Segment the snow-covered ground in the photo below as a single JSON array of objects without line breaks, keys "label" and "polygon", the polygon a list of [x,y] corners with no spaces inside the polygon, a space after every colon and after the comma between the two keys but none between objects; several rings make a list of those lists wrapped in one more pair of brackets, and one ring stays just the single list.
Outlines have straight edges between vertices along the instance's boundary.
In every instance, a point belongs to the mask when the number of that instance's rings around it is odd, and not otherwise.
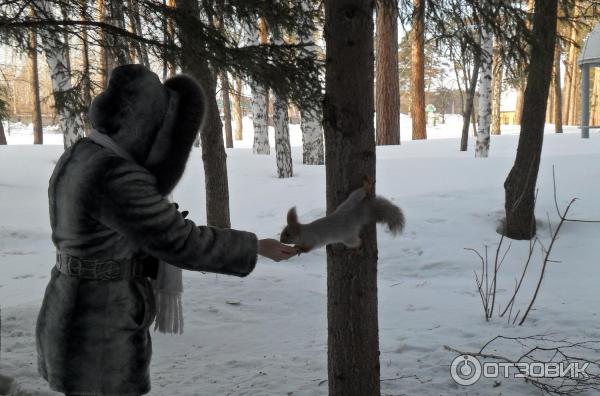
[{"label": "snow-covered ground", "polygon": [[[405,234],[395,239],[379,228],[379,310],[382,392],[387,395],[531,395],[540,393],[520,379],[482,380],[468,388],[453,383],[448,371],[455,354],[444,349],[445,345],[464,350],[477,350],[495,335],[516,336],[550,333],[575,340],[600,338],[598,244],[600,224],[565,223],[553,257],[562,262],[550,264],[534,309],[523,327],[506,324],[506,318],[485,321],[473,274],[481,265],[473,254],[463,248],[494,249],[499,238],[495,231],[504,203],[503,182],[513,162],[517,143],[516,127],[507,127],[503,136],[492,136],[489,159],[475,159],[471,145],[468,152],[458,152],[460,120],[451,116],[448,124],[429,129],[429,141],[408,141],[411,121],[402,117],[402,146],[377,148],[377,192],[400,205],[408,218]],[[153,335],[152,395],[326,395],[326,255],[323,249],[278,264],[261,258],[254,273],[243,279],[218,275],[186,272],[184,276],[185,333],[181,336]],[[22,395],[54,395],[37,374],[34,335],[35,320],[54,258],[47,212],[47,181],[62,150],[60,134],[46,134],[46,142],[60,145],[31,146],[31,129],[23,126],[12,131],[8,146],[0,146],[0,288],[1,320],[0,373],[15,378]],[[283,180],[276,178],[274,149],[269,157],[251,154],[251,133],[233,149],[227,149],[232,227],[256,232],[261,237],[277,237],[285,222],[286,209],[296,204],[301,220],[308,221],[324,214],[325,202],[324,166],[302,166],[299,127],[291,126],[295,177]],[[581,198],[572,209],[572,217],[600,219],[600,135],[594,132],[589,140],[581,140],[575,128],[556,136],[548,126],[539,178],[538,218],[544,220],[548,212],[553,226],[557,224],[552,195],[552,165],[556,167],[560,206],[564,206],[574,196]],[[194,149],[185,176],[173,196],[198,224],[204,222],[203,170],[199,149]],[[498,281],[498,304],[505,306],[524,263],[528,242],[513,242]],[[514,310],[526,308],[539,274],[539,254],[532,262]],[[549,231],[544,221],[538,231],[546,242]]]}]

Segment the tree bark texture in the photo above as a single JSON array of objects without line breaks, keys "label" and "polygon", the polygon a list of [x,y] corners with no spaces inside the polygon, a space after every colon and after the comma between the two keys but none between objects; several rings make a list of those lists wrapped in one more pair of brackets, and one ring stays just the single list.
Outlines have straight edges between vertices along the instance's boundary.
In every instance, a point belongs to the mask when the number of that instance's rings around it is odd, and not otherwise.
[{"label": "tree bark texture", "polygon": [[207,224],[221,228],[230,228],[229,198],[227,169],[222,130],[223,126],[220,118],[216,96],[216,76],[211,70],[206,60],[196,54],[201,53],[197,46],[203,45],[197,39],[196,31],[197,27],[197,19],[200,15],[198,2],[194,0],[177,0],[175,23],[179,27],[182,50],[182,69],[196,79],[205,90],[206,104],[206,112],[205,119],[201,127],[200,136],[205,179]]},{"label": "tree bark texture", "polygon": [[234,80],[235,84],[232,97],[233,111],[233,119],[235,126],[235,140],[239,141],[243,139],[243,115],[241,103],[242,82],[240,78],[237,78]]},{"label": "tree bark texture", "polygon": [[[374,100],[372,93],[374,89],[373,18],[373,2],[369,0],[326,0],[325,5],[325,39],[327,51],[325,96],[323,104],[326,155],[327,212],[332,213],[354,189],[361,187],[365,178],[375,181],[375,145],[373,120]],[[375,224],[370,224],[361,231],[362,246],[358,249],[348,249],[342,244],[329,245],[327,249],[328,383],[330,396],[380,396],[377,291],[377,242]]]},{"label": "tree bark texture", "polygon": [[224,121],[225,139],[227,148],[233,148],[232,120],[231,113],[231,107],[229,94],[230,90],[229,80],[226,72],[222,72],[220,75],[221,85],[222,102],[223,106]]},{"label": "tree bark texture", "polygon": [[541,156],[543,140],[547,99],[552,76],[555,49],[558,0],[536,0],[533,28],[533,42],[531,50],[531,62],[529,67],[527,83],[524,98],[524,109],[518,146],[515,162],[505,182],[505,206],[506,214],[505,233],[507,237],[515,239],[530,239],[536,234],[536,226],[534,213],[535,205],[535,189]]},{"label": "tree bark texture", "polygon": [[474,100],[476,92],[480,66],[480,57],[475,56],[473,68],[469,84],[470,84],[468,89],[466,92],[466,100],[465,107],[463,113],[463,125],[462,129],[461,138],[460,151],[467,151],[468,145],[469,129],[473,112],[474,112]]},{"label": "tree bark texture", "polygon": [[424,33],[425,27],[424,19],[425,15],[425,0],[413,0],[412,29],[411,64],[411,105],[412,127],[412,140],[427,139],[426,128],[425,96],[424,69],[424,43],[425,37]]},{"label": "tree bark texture", "polygon": [[37,37],[36,29],[30,29],[28,33],[29,35],[29,45],[28,49],[30,62],[30,68],[31,72],[30,76],[31,86],[31,90],[33,105],[32,121],[33,127],[33,144],[43,144],[43,135],[42,120],[40,96],[40,91],[38,69]]},{"label": "tree bark texture", "polygon": [[273,115],[273,120],[275,132],[275,144],[277,173],[279,178],[287,178],[293,176],[293,169],[291,151],[289,131],[288,102],[287,98],[276,95],[274,102]]},{"label": "tree bark texture", "polygon": [[554,112],[553,119],[555,126],[555,133],[563,133],[562,108],[562,100],[561,77],[561,48],[560,43],[557,42],[555,46],[554,63],[553,85],[554,89],[554,104],[553,108]]},{"label": "tree bark texture", "polygon": [[493,84],[492,91],[492,111],[491,134],[494,135],[501,135],[501,101],[502,93],[503,71],[503,67],[501,49],[499,43],[495,39],[493,51],[493,65],[492,80]]},{"label": "tree bark texture", "polygon": [[377,14],[376,21],[376,94],[375,100],[376,112],[376,133],[377,145],[395,145],[400,144],[400,102],[398,56],[398,14],[396,1],[378,0],[376,10]]},{"label": "tree bark texture", "polygon": [[[40,34],[42,46],[45,53],[51,76],[53,95],[56,110],[59,120],[59,127],[63,134],[63,142],[65,149],[69,147],[84,135],[84,125],[81,113],[75,110],[72,99],[71,71],[68,67],[67,58],[68,48],[62,41],[60,35],[46,31]],[[36,0],[38,7],[43,10],[45,14],[52,15],[52,5],[48,2],[44,0]]]},{"label": "tree bark texture", "polygon": [[490,144],[491,110],[492,84],[493,37],[492,31],[487,26],[483,26],[481,30],[481,69],[479,77],[478,106],[477,125],[477,135],[475,153],[475,157],[483,158],[488,157]]}]

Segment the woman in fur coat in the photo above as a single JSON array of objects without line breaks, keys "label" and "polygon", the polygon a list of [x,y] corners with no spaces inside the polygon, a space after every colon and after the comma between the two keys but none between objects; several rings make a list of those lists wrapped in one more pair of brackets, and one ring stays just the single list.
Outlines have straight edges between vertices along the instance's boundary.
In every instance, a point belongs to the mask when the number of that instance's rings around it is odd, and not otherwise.
[{"label": "woman in fur coat", "polygon": [[36,326],[36,337],[39,371],[54,390],[70,395],[141,395],[150,391],[149,367],[152,349],[149,328],[156,314],[152,285],[148,277],[156,277],[156,259],[187,270],[246,276],[253,270],[259,254],[278,261],[296,255],[295,249],[271,239],[258,241],[255,234],[243,231],[197,226],[178,211],[177,206],[166,199],[182,175],[204,113],[204,101],[202,91],[194,80],[185,76],[176,76],[162,84],[156,75],[141,65],[126,65],[114,69],[107,89],[92,102],[90,116],[94,131],[90,137],[81,139],[62,154],[49,181],[49,208],[53,241],[57,250],[57,261],[52,270]]}]

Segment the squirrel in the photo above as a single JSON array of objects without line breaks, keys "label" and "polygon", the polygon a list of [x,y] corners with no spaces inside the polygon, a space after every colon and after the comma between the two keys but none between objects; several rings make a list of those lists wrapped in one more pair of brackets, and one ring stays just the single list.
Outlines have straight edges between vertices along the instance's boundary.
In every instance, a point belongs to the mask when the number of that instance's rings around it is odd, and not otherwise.
[{"label": "squirrel", "polygon": [[308,252],[316,248],[333,243],[342,243],[349,248],[359,248],[362,242],[359,235],[363,226],[374,221],[378,223],[386,223],[391,233],[395,235],[403,230],[405,223],[405,218],[401,209],[383,197],[373,195],[373,183],[366,180],[364,186],[353,191],[337,208],[333,213],[306,224],[299,223],[295,206],[287,212],[287,224],[281,233],[280,242],[295,245],[299,252]]}]

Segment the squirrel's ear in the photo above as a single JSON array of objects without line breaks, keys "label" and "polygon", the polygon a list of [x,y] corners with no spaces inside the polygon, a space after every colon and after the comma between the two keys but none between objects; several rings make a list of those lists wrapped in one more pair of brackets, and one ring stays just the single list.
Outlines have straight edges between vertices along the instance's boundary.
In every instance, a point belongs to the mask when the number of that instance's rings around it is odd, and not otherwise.
[{"label": "squirrel's ear", "polygon": [[298,220],[295,206],[288,210],[287,217],[287,224],[289,225],[298,224]]}]

